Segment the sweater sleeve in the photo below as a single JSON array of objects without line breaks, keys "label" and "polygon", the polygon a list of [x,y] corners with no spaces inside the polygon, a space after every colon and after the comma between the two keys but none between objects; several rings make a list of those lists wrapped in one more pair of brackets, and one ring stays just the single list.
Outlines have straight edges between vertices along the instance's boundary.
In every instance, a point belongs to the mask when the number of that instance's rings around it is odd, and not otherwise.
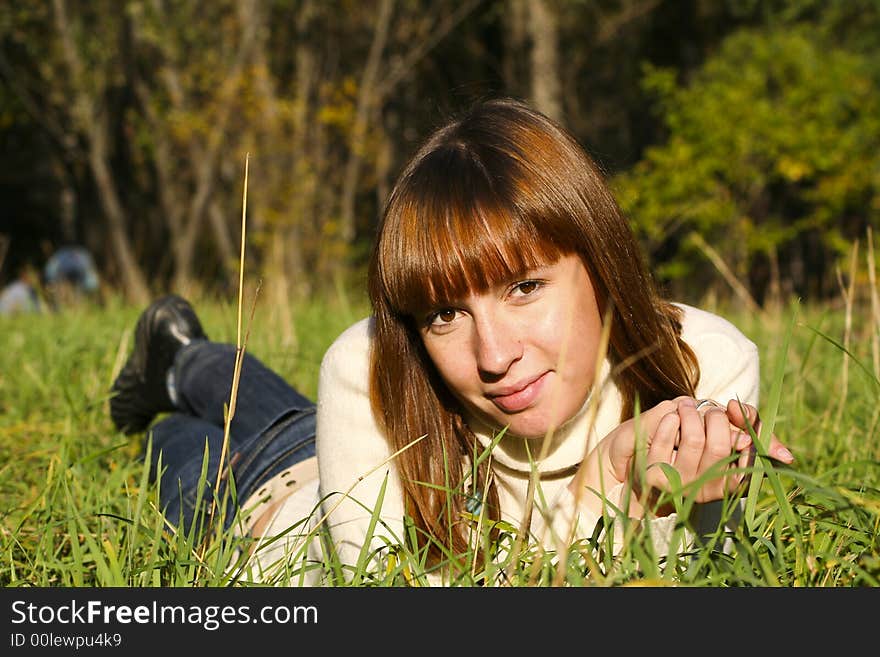
[{"label": "sweater sleeve", "polygon": [[679,303],[685,311],[682,333],[682,337],[694,351],[700,366],[700,377],[696,390],[697,397],[713,399],[723,404],[735,398],[757,407],[759,399],[759,360],[757,346],[728,320],[706,311]]},{"label": "sweater sleeve", "polygon": [[[342,563],[351,566],[368,557],[373,566],[381,563],[391,546],[403,544],[403,495],[389,447],[372,413],[369,396],[369,358],[371,323],[367,318],[358,322],[342,333],[326,352],[320,370],[318,387],[316,445],[319,468],[319,490],[323,517],[331,538],[331,546]],[[374,528],[369,530],[374,521],[374,510],[378,513]]]}]

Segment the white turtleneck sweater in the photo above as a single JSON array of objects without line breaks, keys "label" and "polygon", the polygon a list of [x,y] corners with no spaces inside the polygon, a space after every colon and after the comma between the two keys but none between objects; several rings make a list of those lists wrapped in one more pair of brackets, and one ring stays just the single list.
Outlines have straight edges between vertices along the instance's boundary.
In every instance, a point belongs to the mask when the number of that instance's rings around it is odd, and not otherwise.
[{"label": "white turtleneck sweater", "polygon": [[[388,551],[363,548],[377,507],[381,515],[372,532],[372,549],[388,543],[403,545],[403,494],[391,451],[372,414],[368,391],[369,355],[372,325],[368,317],[347,328],[325,353],[319,375],[317,419],[317,456],[280,474],[249,499],[244,508],[253,511],[248,529],[262,536],[262,544],[251,556],[251,576],[269,583],[319,585],[318,569],[292,578],[287,574],[305,558],[321,563],[326,547],[317,540],[302,540],[320,522],[325,523],[339,557],[344,564],[356,564],[363,553],[379,564]],[[529,441],[530,459],[523,438],[503,437],[491,454],[491,466],[499,494],[502,519],[519,528],[527,507],[531,507],[530,532],[548,550],[561,551],[574,539],[591,535],[600,517],[577,501],[567,486],[586,453],[619,424],[621,400],[614,385],[604,386],[595,410],[588,399],[579,413],[555,431],[544,458],[535,464],[540,475],[534,505],[527,505],[527,491],[533,463],[541,451],[541,441]],[[705,311],[681,304],[684,310],[682,336],[698,356],[701,374],[695,397],[715,399],[724,404],[731,399],[758,406],[759,369],[757,347],[727,320]],[[650,520],[653,541],[662,547],[676,521],[674,515]],[[717,506],[702,505],[700,526],[717,527]],[[471,426],[483,447],[492,443],[493,431],[472,421]],[[622,484],[605,493],[610,502],[618,503]]]}]

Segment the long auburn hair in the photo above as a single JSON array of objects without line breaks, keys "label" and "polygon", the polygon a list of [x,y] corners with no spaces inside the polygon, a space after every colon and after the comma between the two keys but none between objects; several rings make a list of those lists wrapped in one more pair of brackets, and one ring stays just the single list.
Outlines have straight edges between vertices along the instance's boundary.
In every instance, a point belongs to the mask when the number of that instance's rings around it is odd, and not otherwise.
[{"label": "long auburn hair", "polygon": [[422,435],[427,438],[396,457],[407,510],[433,562],[439,562],[445,549],[458,556],[468,550],[468,527],[461,519],[468,503],[462,480],[472,476],[471,490],[484,491],[488,499],[483,512],[490,522],[499,518],[498,494],[488,475],[487,459],[473,469],[475,438],[462,417],[462,408],[440,378],[424,347],[418,329],[418,313],[464,296],[485,291],[522,273],[573,253],[580,255],[594,287],[602,316],[609,310],[611,323],[608,356],[613,366],[635,355],[613,378],[623,400],[621,422],[633,416],[636,398],[644,409],[677,395],[692,395],[700,372],[694,354],[680,338],[680,309],[660,298],[630,227],[595,163],[567,130],[517,99],[495,99],[481,102],[432,133],[406,165],[387,200],[370,260],[367,284],[376,326],[371,354],[370,391],[372,408],[394,452]]}]

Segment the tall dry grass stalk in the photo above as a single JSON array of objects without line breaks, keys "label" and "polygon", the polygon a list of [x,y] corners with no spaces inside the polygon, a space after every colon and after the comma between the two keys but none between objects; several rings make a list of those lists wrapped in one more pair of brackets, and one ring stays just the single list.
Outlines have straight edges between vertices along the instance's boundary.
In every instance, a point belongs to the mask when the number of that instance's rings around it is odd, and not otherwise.
[{"label": "tall dry grass stalk", "polygon": [[851,346],[852,324],[852,314],[854,302],[857,273],[857,260],[859,244],[857,239],[853,245],[849,273],[849,286],[844,285],[841,270],[837,268],[837,276],[845,306],[843,346],[844,350],[842,364],[841,384],[840,388],[841,392],[837,407],[834,428],[838,429],[848,394],[849,380],[849,353]]},{"label": "tall dry grass stalk", "polygon": [[871,337],[873,364],[874,373],[877,378],[880,378],[880,295],[878,295],[878,288],[876,276],[876,263],[874,251],[872,228],[869,226],[867,229],[867,266],[869,285],[869,291],[872,311],[871,332],[870,330]]},{"label": "tall dry grass stalk", "polygon": [[736,276],[718,252],[702,238],[700,234],[695,231],[689,235],[689,239],[698,247],[716,268],[737,296],[746,306],[753,313],[759,316],[764,314],[764,310],[755,300],[750,293],[745,285],[738,280]]},{"label": "tall dry grass stalk", "polygon": [[[246,243],[248,178],[249,174],[249,152],[245,157],[241,226],[241,234],[239,268],[239,283],[237,309],[237,328],[235,360],[229,403],[225,411],[223,441],[214,486],[214,494],[211,502],[208,527],[213,527],[217,504],[220,497],[220,488],[223,481],[232,481],[231,472],[232,463],[227,464],[229,457],[229,447],[231,423],[235,413],[242,364],[249,335],[260,287],[258,282],[251,308],[246,332],[243,338],[242,331],[243,299],[244,293],[244,274]],[[226,486],[218,526],[220,533],[223,528],[223,517],[225,513],[225,504],[230,494],[230,486]],[[207,539],[203,544],[203,549],[207,548]],[[206,539],[210,533],[206,531]]]},{"label": "tall dry grass stalk", "polygon": [[[867,266],[871,307],[871,320],[869,324],[872,352],[874,378],[880,381],[880,294],[878,294],[878,286],[876,274],[876,264],[872,229],[869,225],[867,231]],[[868,435],[874,435],[874,430],[880,418],[880,406],[876,406],[874,410],[870,425],[870,431]]]}]

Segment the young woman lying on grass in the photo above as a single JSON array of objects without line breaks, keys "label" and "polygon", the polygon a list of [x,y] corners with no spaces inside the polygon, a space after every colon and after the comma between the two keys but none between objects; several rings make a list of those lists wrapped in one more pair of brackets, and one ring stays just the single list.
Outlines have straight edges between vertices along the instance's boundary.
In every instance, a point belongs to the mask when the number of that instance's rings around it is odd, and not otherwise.
[{"label": "young woman lying on grass", "polygon": [[[502,527],[524,527],[530,541],[561,554],[575,540],[592,537],[603,515],[638,518],[661,551],[678,519],[663,492],[673,488],[661,463],[673,468],[696,504],[688,527],[718,526],[721,500],[736,498],[755,451],[749,428],[757,429],[759,368],[756,347],[729,322],[709,312],[660,299],[630,228],[593,161],[566,130],[521,102],[504,99],[481,102],[431,135],[403,170],[385,206],[368,273],[372,314],[341,333],[322,360],[316,406],[252,356],[245,354],[232,424],[229,462],[242,512],[239,529],[261,542],[250,555],[253,576],[272,582],[322,584],[330,554],[344,564],[382,564],[399,545],[423,557],[429,583],[454,583],[464,567],[462,555],[483,550],[492,559],[492,539]],[[223,408],[229,403],[235,348],[208,340],[190,304],[171,295],[154,302],[139,319],[133,353],[114,384],[110,408],[116,426],[128,433],[145,431],[158,413],[171,412],[151,426],[153,472],[161,469],[160,494],[169,522],[187,529],[194,518],[205,443],[209,444],[208,485],[214,479],[223,440]],[[786,464],[794,461],[789,451],[771,434],[768,455]],[[319,524],[325,539],[311,540]]]}]

